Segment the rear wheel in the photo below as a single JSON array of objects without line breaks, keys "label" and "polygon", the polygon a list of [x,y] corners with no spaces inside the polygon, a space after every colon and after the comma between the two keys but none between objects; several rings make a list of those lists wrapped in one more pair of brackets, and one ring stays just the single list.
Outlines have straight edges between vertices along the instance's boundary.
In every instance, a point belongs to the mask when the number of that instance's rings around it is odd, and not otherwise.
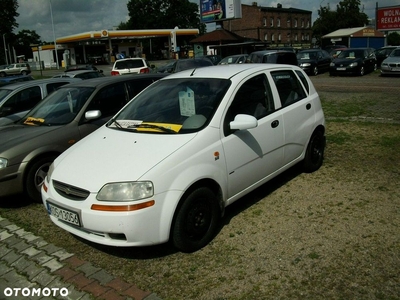
[{"label": "rear wheel", "polygon": [[200,187],[191,192],[183,201],[176,213],[171,235],[173,245],[182,252],[193,252],[198,250],[207,245],[214,237],[220,218],[220,211],[217,199],[214,193],[208,187]]},{"label": "rear wheel", "polygon": [[303,163],[304,172],[309,173],[313,172],[317,170],[322,166],[325,147],[325,137],[322,131],[318,130],[312,135],[308,145]]},{"label": "rear wheel", "polygon": [[30,199],[37,203],[42,203],[41,192],[41,188],[50,166],[56,157],[57,156],[46,156],[48,157],[43,157],[34,162],[29,168],[26,178],[26,192]]}]

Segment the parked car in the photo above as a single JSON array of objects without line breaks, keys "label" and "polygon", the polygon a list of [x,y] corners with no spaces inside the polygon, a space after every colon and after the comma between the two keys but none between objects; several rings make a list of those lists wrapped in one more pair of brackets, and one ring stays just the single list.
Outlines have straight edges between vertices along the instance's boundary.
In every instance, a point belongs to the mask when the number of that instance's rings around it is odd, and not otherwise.
[{"label": "parked car", "polygon": [[97,78],[90,80],[84,80],[68,85],[63,86],[47,97],[36,106],[22,119],[14,125],[0,127],[0,197],[22,193],[26,193],[33,201],[41,202],[40,188],[52,161],[62,152],[98,128],[106,122],[133,97],[143,89],[155,81],[165,76],[164,74],[145,74],[147,75]]},{"label": "parked car", "polygon": [[171,68],[172,68],[172,67],[176,60],[174,59],[172,60],[167,61],[167,62],[156,69],[158,73],[167,73],[167,70]]},{"label": "parked car", "polygon": [[390,55],[382,62],[381,67],[381,76],[390,75],[400,75],[400,47],[393,49]]},{"label": "parked car", "polygon": [[95,66],[91,64],[87,65],[71,65],[66,68],[65,72],[75,71],[80,70],[92,70],[96,71],[100,73],[103,73],[103,70],[100,70]]},{"label": "parked car", "polygon": [[42,199],[52,221],[58,226],[82,238],[96,243],[113,246],[135,246],[152,245],[170,241],[178,249],[185,252],[193,252],[207,245],[217,233],[220,219],[226,207],[292,166],[301,162],[305,172],[314,172],[322,165],[325,146],[325,120],[319,97],[309,77],[298,66],[265,64],[233,64],[182,71],[162,79],[138,95],[106,124],[57,158],[50,168],[42,189]]},{"label": "parked car", "polygon": [[44,98],[59,87],[73,82],[80,81],[79,79],[59,78],[57,79],[42,79],[15,83],[0,87],[0,126],[10,124],[20,119],[31,109]]},{"label": "parked car", "polygon": [[380,48],[375,51],[375,55],[377,60],[377,64],[378,68],[380,67],[382,62],[390,55],[392,51],[398,47],[399,46],[386,46],[381,48]]},{"label": "parked car", "polygon": [[349,48],[344,50],[331,62],[329,72],[331,76],[336,75],[357,75],[362,76],[377,69],[377,63],[373,48]]},{"label": "parked car", "polygon": [[207,58],[211,60],[213,64],[213,65],[217,65],[222,59],[222,56],[220,55],[205,55],[203,56],[198,57],[201,58]]},{"label": "parked car", "polygon": [[180,72],[184,70],[191,69],[195,69],[209,66],[213,66],[213,64],[211,60],[207,58],[189,58],[187,59],[180,59],[175,61],[173,65],[169,68],[167,68],[167,73],[175,73]]},{"label": "parked car", "polygon": [[345,48],[337,48],[330,51],[330,56],[331,54],[332,59],[336,58],[342,51],[347,49],[347,47]]},{"label": "parked car", "polygon": [[93,70],[72,70],[74,71],[70,71],[59,74],[53,76],[53,78],[77,78],[85,80],[85,79],[89,79],[101,77],[104,77],[104,73]]},{"label": "parked car", "polygon": [[4,68],[0,70],[0,77],[3,77],[13,75],[26,75],[31,73],[30,65],[27,63],[14,63],[16,64],[11,64]]},{"label": "parked car", "polygon": [[295,53],[291,51],[283,50],[262,50],[253,52],[249,55],[248,62],[251,63],[270,63],[283,64],[298,65],[298,61]]},{"label": "parked car", "polygon": [[151,69],[151,66],[146,59],[140,58],[128,58],[126,59],[120,59],[116,61],[115,62],[113,66],[111,71],[111,75],[114,76],[128,74],[137,74],[150,73]]},{"label": "parked car", "polygon": [[327,51],[319,49],[310,49],[306,50],[302,50],[297,53],[297,58],[299,65],[307,74],[315,76],[326,71],[329,71],[330,64],[332,60],[331,56]]},{"label": "parked car", "polygon": [[248,54],[236,54],[238,55],[234,55],[228,56],[222,59],[218,64],[218,65],[233,64],[237,64],[246,63],[247,57],[248,59]]},{"label": "parked car", "polygon": [[15,75],[17,76],[4,77],[0,77],[0,86],[8,85],[8,84],[20,82],[35,80],[34,79],[31,75]]}]

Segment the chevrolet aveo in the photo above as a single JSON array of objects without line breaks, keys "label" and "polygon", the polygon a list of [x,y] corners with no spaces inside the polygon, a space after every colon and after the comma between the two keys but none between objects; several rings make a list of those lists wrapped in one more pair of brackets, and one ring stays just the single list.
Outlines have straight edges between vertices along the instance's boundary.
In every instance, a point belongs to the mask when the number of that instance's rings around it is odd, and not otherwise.
[{"label": "chevrolet aveo", "polygon": [[315,171],[322,165],[325,146],[325,119],[318,94],[308,76],[298,66],[270,64],[238,64],[207,67],[180,72],[161,79],[132,100],[105,125],[70,148],[58,157],[51,166],[42,188],[42,200],[51,220],[57,225],[75,235],[96,243],[113,246],[135,246],[152,245],[170,241],[179,251],[192,252],[205,246],[213,239],[226,207],[300,161],[306,173]]}]

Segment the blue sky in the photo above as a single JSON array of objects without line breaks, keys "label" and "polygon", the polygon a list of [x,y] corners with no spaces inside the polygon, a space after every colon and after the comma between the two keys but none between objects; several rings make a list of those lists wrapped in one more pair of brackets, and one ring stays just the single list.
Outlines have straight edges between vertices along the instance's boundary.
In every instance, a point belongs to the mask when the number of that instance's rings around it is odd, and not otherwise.
[{"label": "blue sky", "polygon": [[[50,7],[52,8],[54,31],[55,38],[91,31],[97,31],[105,29],[109,30],[123,22],[128,20],[127,4],[129,0],[22,0],[18,0],[19,7],[17,11],[21,15],[16,19],[19,26],[16,32],[25,29],[30,30],[34,30],[40,35],[42,40],[49,42],[53,41],[53,32],[51,20]],[[325,6],[329,5],[332,10],[336,10],[336,5],[341,1],[337,0],[282,0],[278,1],[262,0],[242,0],[242,4],[251,4],[256,1],[259,6],[274,7],[279,3],[285,8],[290,7],[312,11],[312,22],[314,22],[318,16],[317,11],[320,5]],[[396,6],[400,6],[400,0],[367,0],[361,1],[363,10],[370,18],[374,18],[376,3],[379,2],[379,7]],[[213,30],[215,26],[209,25],[208,30]],[[192,2],[199,4],[199,0],[189,0]]]}]

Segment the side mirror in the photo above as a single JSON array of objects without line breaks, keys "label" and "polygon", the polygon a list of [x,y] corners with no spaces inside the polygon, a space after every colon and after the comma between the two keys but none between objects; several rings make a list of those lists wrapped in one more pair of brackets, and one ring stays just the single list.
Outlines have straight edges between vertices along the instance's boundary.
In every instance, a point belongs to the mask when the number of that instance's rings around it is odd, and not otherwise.
[{"label": "side mirror", "polygon": [[230,122],[230,129],[233,130],[245,130],[257,127],[258,126],[258,122],[256,118],[254,116],[243,114],[237,114],[232,122]]},{"label": "side mirror", "polygon": [[90,111],[87,111],[85,114],[85,118],[88,120],[92,120],[100,118],[101,116],[102,115],[100,110],[94,110]]}]

